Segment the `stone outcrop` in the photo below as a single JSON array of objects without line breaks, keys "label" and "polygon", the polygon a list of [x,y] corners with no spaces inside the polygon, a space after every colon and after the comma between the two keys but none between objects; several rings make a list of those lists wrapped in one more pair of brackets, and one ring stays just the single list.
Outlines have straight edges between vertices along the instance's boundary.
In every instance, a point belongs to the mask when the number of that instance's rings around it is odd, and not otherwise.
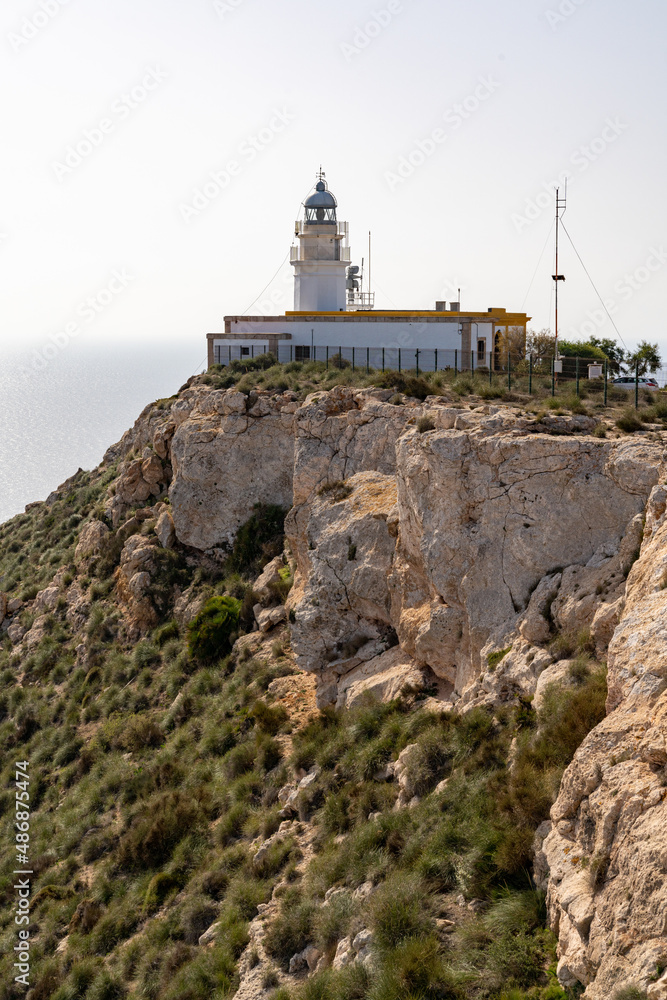
[{"label": "stone outcrop", "polygon": [[296,407],[291,394],[276,396],[252,394],[248,397],[232,389],[212,391],[198,396],[187,418],[176,431],[170,448],[174,475],[170,493],[176,536],[181,543],[204,551],[231,545],[239,527],[249,519],[256,504],[261,503],[281,506],[287,509],[291,506],[294,459],[294,413]]},{"label": "stone outcrop", "polygon": [[609,692],[607,717],[585,740],[565,774],[552,813],[552,826],[541,848],[541,866],[547,871],[548,902],[551,921],[559,936],[559,976],[564,984],[584,983],[586,997],[597,1000],[610,997],[617,988],[632,985],[647,991],[652,1000],[667,995],[667,981],[655,972],[667,963],[667,897],[664,890],[667,838],[667,671],[664,652],[667,633],[667,591],[664,587],[667,564],[667,487],[655,486],[648,503],[642,549],[628,576],[625,606],[609,647]]},{"label": "stone outcrop", "polygon": [[[407,666],[441,679],[469,703],[533,694],[540,671],[554,660],[542,648],[556,630],[573,634],[589,631],[601,650],[605,648],[622,610],[625,578],[638,544],[644,505],[657,477],[662,451],[658,444],[628,439],[608,441],[583,436],[537,433],[534,424],[492,407],[461,411],[426,400],[423,409],[390,406],[375,394],[341,392],[336,399],[316,396],[297,412],[293,507],[286,526],[297,569],[289,606],[294,619],[293,642],[300,667],[318,673],[320,703],[348,703],[343,678],[362,667],[364,680],[385,667],[379,659],[397,639]],[[513,650],[506,663],[480,686],[488,655],[504,646]],[[418,415],[427,411],[434,428],[422,434],[416,426]],[[368,448],[356,450],[357,435],[370,434]]]}]

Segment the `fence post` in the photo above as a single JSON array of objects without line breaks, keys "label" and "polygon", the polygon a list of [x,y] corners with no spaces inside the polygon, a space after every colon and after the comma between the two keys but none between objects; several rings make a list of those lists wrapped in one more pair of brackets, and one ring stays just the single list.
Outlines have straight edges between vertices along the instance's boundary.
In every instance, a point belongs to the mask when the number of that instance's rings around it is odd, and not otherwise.
[{"label": "fence post", "polygon": [[369,352],[370,350],[368,346],[366,350],[367,355],[366,362],[366,372],[368,375],[370,370],[369,357]]},{"label": "fence post", "polygon": [[475,369],[475,352],[471,350],[471,375],[474,375]]},{"label": "fence post", "polygon": [[638,409],[638,373],[639,361],[637,360],[635,364],[635,409]]},{"label": "fence post", "polygon": [[327,345],[326,350],[326,370],[328,370],[329,366],[329,348]]},{"label": "fence post", "polygon": [[553,398],[555,395],[555,356],[552,360],[552,383],[551,394]]},{"label": "fence post", "polygon": [[290,362],[292,362],[293,358],[293,344],[290,344]]},{"label": "fence post", "polygon": [[532,353],[529,357],[529,395],[532,395],[532,385],[533,363],[533,358]]},{"label": "fence post", "polygon": [[355,349],[353,346],[352,351],[352,370],[354,373],[355,369]]},{"label": "fence post", "polygon": [[511,358],[509,348],[508,351],[507,361],[508,365],[508,391],[511,390]]},{"label": "fence post", "polygon": [[576,359],[576,395],[579,396],[579,387],[580,375],[579,362],[579,358],[577,355]]},{"label": "fence post", "polygon": [[228,350],[229,354],[229,358],[228,363],[231,364],[231,345],[229,345]]},{"label": "fence post", "polygon": [[386,371],[385,370],[385,349],[383,346],[382,351],[382,372]]},{"label": "fence post", "polygon": [[458,351],[459,350],[455,349],[454,354],[455,354],[454,365],[455,379],[458,375]]},{"label": "fence post", "polygon": [[415,361],[416,375],[419,376],[419,349],[415,349]]},{"label": "fence post", "polygon": [[316,361],[316,345],[313,345],[313,361]]},{"label": "fence post", "polygon": [[605,357],[604,368],[604,406],[607,407],[608,378],[608,361]]},{"label": "fence post", "polygon": [[493,358],[493,354],[491,351],[489,354],[489,365],[488,363],[489,371],[489,385],[492,386],[492,378],[493,370],[492,366]]},{"label": "fence post", "polygon": [[401,370],[401,349],[399,346],[398,351],[398,371],[400,374]]},{"label": "fence post", "polygon": [[438,351],[436,347],[435,352],[434,366],[434,370],[437,374],[438,368]]}]

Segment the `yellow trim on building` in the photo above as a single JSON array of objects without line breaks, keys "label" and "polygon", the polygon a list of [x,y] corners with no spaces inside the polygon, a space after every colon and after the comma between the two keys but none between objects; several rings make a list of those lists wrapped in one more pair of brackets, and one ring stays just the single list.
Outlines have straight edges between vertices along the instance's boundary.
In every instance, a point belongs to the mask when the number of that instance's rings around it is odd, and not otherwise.
[{"label": "yellow trim on building", "polygon": [[510,325],[523,325],[529,321],[531,317],[522,313],[507,313],[504,309],[496,308],[491,311],[478,312],[470,311],[461,311],[457,312],[430,310],[384,310],[332,311],[321,312],[305,311],[286,311],[285,316],[297,318],[302,317],[338,317],[342,316],[357,319],[388,317],[402,317],[406,318],[435,317],[446,319],[461,317],[479,320],[501,320]]}]

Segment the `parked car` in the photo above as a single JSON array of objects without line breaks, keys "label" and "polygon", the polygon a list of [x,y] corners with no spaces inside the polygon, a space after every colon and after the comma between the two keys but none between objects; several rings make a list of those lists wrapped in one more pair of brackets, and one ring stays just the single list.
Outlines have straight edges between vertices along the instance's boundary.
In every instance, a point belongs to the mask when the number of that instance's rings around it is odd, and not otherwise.
[{"label": "parked car", "polygon": [[[619,388],[627,390],[634,390],[636,382],[635,378],[631,376],[624,376],[613,379],[613,385]],[[641,376],[637,380],[639,388],[651,390],[659,390],[660,387],[655,379]]]}]

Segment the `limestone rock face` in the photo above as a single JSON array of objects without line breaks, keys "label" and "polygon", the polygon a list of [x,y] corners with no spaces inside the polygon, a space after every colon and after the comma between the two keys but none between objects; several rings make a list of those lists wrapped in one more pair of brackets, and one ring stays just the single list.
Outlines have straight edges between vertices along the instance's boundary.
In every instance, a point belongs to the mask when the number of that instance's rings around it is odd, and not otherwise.
[{"label": "limestone rock face", "polygon": [[667,850],[667,708],[665,653],[667,633],[667,592],[662,581],[667,567],[667,488],[656,485],[649,498],[641,556],[629,572],[624,609],[609,648],[609,693],[607,718],[588,735],[562,779],[560,793],[552,811],[552,828],[541,848],[548,868],[548,902],[551,921],[559,936],[559,975],[563,984],[580,982],[587,986],[585,996],[594,1000],[605,1000],[623,985],[634,985],[659,998],[663,987],[652,981],[658,964],[664,967],[667,956],[667,896],[664,890]]},{"label": "limestone rock face", "polygon": [[[617,552],[629,523],[640,512],[657,477],[661,455],[659,445],[622,440],[608,442],[585,438],[522,435],[516,426],[512,433],[497,433],[496,416],[482,417],[470,429],[435,431],[424,435],[409,429],[397,442],[399,534],[392,570],[392,618],[402,646],[419,660],[419,645],[432,630],[437,638],[427,663],[440,675],[454,678],[458,694],[463,693],[482,672],[481,652],[491,635],[514,624],[541,580],[566,565],[582,566],[601,556],[601,547],[610,546]],[[562,616],[570,613],[563,601]],[[469,424],[476,415],[470,414],[465,419]]]},{"label": "limestone rock face", "polygon": [[293,612],[292,645],[299,667],[322,675],[320,699],[324,703],[336,700],[337,679],[359,665],[380,655],[391,643],[391,605],[388,581],[394,554],[395,538],[391,530],[391,520],[396,504],[396,478],[375,472],[361,472],[349,479],[342,490],[324,487],[310,501],[306,531],[307,545],[302,538],[296,543],[302,559],[288,603]]},{"label": "limestone rock face", "polygon": [[[377,391],[365,393],[342,390],[310,396],[295,417],[294,503],[285,528],[296,563],[295,584],[288,602],[294,621],[293,642],[300,666],[319,675],[319,703],[346,702],[349,687],[340,680],[354,670],[363,682],[377,672],[371,664],[397,637],[409,671],[427,669],[471,705],[533,695],[540,672],[553,660],[542,648],[557,630],[576,636],[587,630],[604,651],[623,607],[625,575],[636,551],[644,505],[657,476],[662,452],[656,443],[623,439],[614,441],[537,433],[534,424],[490,407],[463,411],[437,404],[392,407]],[[513,650],[494,676],[485,672],[487,656],[501,647]],[[436,427],[420,434],[416,418],[427,411]]]},{"label": "limestone rock face", "polygon": [[205,551],[215,547],[231,545],[239,527],[249,519],[257,502],[291,507],[294,458],[294,416],[291,410],[292,397],[262,395],[262,405],[232,389],[212,391],[198,397],[187,416],[176,431],[170,447],[174,476],[169,492],[176,535],[181,543]]}]

